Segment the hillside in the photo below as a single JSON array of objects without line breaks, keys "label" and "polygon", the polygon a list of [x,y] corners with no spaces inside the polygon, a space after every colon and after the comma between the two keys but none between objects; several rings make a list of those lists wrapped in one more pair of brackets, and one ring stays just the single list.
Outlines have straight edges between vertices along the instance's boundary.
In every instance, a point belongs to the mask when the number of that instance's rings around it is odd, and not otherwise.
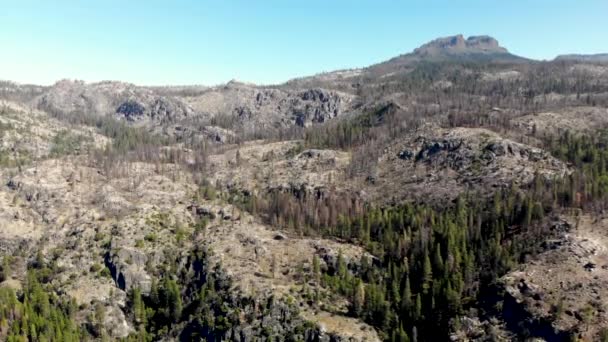
[{"label": "hillside", "polygon": [[544,63],[513,55],[490,36],[456,36],[434,40],[407,54],[365,68],[315,75],[268,87],[234,81],[218,86],[150,87],[111,81],[94,83],[62,79],[50,87],[2,82],[0,89],[0,340],[46,340],[369,341],[474,341],[578,338],[593,341],[608,336],[603,295],[606,289],[604,213],[608,194],[608,68],[594,58],[561,58]]}]

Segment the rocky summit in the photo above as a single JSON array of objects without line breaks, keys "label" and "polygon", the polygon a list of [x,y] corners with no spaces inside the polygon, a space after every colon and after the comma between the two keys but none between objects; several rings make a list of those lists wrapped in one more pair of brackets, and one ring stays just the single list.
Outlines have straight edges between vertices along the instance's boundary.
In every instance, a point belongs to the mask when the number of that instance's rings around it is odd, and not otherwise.
[{"label": "rocky summit", "polygon": [[541,62],[512,55],[492,37],[456,35],[431,41],[408,53],[368,67],[317,74],[274,85],[258,85],[234,81],[215,86],[148,86],[110,81],[91,83],[66,79],[47,86],[0,82],[0,340],[13,341],[503,341],[604,341],[608,336],[608,237],[605,210],[608,199],[608,66],[601,57],[568,56]]},{"label": "rocky summit", "polygon": [[434,57],[442,55],[455,55],[478,54],[504,54],[508,53],[507,49],[500,46],[497,40],[489,36],[471,36],[466,39],[461,35],[457,35],[455,36],[445,37],[436,39],[414,50],[413,54],[423,57]]}]

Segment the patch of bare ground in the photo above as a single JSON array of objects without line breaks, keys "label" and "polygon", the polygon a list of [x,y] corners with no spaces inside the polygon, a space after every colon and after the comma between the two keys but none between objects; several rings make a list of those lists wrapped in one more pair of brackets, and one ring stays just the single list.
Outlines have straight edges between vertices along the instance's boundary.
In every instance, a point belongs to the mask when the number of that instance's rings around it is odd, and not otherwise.
[{"label": "patch of bare ground", "polygon": [[305,289],[317,286],[312,279],[312,260],[314,255],[318,256],[323,264],[335,261],[340,253],[348,264],[357,264],[362,255],[369,255],[361,247],[329,240],[291,236],[271,229],[259,223],[250,215],[230,206],[222,208],[210,206],[206,210],[227,213],[232,217],[229,221],[219,219],[209,226],[199,240],[209,245],[213,252],[212,260],[221,264],[233,281],[236,288],[249,296],[266,296],[273,295],[284,300],[293,301],[299,306],[305,319],[318,324],[326,332],[354,338],[359,341],[379,341],[379,337],[374,329],[358,320],[345,315],[347,302],[343,300],[330,301],[321,299],[319,303],[309,304],[302,296]]},{"label": "patch of bare ground", "polygon": [[357,341],[379,341],[378,336],[374,329],[367,325],[362,323],[356,319],[332,314],[327,312],[304,311],[302,314],[304,318],[319,325],[320,329],[325,332],[337,334],[345,338]]},{"label": "patch of bare ground", "polygon": [[608,109],[597,107],[574,107],[572,108],[567,108],[554,112],[544,112],[522,116],[511,121],[514,126],[522,129],[527,133],[533,134],[538,136],[558,134],[565,131],[576,132],[590,132],[602,128],[608,127]]},{"label": "patch of bare ground", "polygon": [[575,335],[585,341],[597,341],[602,330],[608,328],[608,218],[594,218],[588,215],[577,217],[566,217],[572,228],[559,239],[546,242],[548,250],[524,265],[518,270],[510,273],[503,278],[507,291],[535,317],[546,319],[551,322],[555,329],[563,331],[573,331]]},{"label": "patch of bare ground", "polygon": [[219,183],[228,187],[256,192],[271,189],[285,189],[289,188],[298,189],[315,189],[345,182],[345,171],[350,161],[350,153],[341,151],[331,150],[305,149],[300,141],[290,141],[270,143],[262,141],[252,141],[239,146],[231,146],[220,154],[214,154],[209,157],[211,168],[209,179],[212,184]]}]

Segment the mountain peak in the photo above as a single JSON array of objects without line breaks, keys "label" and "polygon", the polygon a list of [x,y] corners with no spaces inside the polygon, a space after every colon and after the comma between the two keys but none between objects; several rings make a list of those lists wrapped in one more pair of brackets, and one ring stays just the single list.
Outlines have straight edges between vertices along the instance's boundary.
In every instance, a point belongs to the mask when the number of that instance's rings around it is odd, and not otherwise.
[{"label": "mountain peak", "polygon": [[507,49],[500,46],[497,40],[489,36],[484,35],[478,36],[471,36],[466,39],[460,34],[458,35],[439,38],[425,44],[414,50],[414,54],[423,57],[431,57],[449,55],[483,54],[508,53]]}]

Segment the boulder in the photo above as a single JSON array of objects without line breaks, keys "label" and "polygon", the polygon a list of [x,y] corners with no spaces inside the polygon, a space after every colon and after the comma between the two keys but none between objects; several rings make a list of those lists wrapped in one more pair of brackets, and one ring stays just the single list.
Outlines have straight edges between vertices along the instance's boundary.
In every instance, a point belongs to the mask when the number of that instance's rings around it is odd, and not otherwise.
[{"label": "boulder", "polygon": [[409,160],[413,158],[415,154],[414,153],[414,152],[408,149],[404,149],[398,153],[398,157],[403,160]]}]

